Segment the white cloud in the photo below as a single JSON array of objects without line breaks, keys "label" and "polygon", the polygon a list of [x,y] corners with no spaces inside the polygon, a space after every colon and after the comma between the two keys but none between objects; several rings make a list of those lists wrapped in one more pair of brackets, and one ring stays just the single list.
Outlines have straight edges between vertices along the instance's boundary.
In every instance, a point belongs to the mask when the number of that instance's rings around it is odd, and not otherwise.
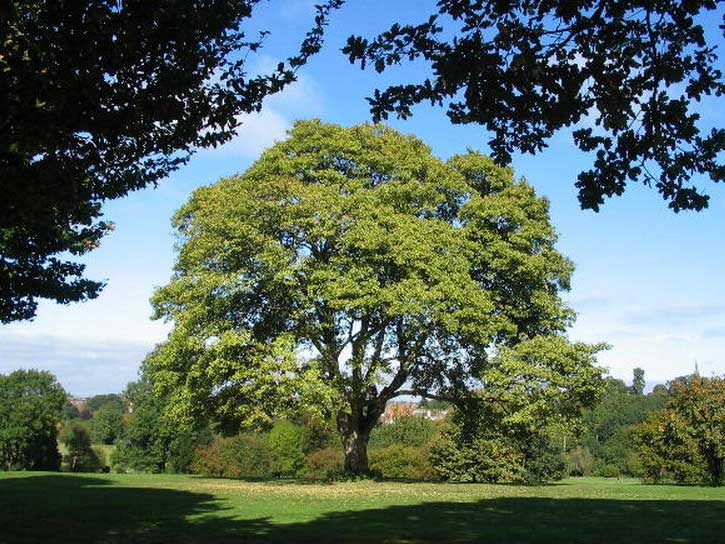
[{"label": "white cloud", "polygon": [[291,122],[280,113],[270,108],[265,108],[259,113],[241,115],[238,119],[242,124],[239,128],[235,137],[225,144],[215,149],[202,152],[211,154],[250,158],[256,158],[267,148],[286,138],[286,131],[291,127]]},{"label": "white cloud", "polygon": [[46,370],[54,374],[62,385],[69,393],[79,396],[90,396],[97,393],[122,391],[128,382],[136,379],[139,366],[145,356],[153,347],[153,342],[148,343],[113,340],[89,340],[73,339],[41,334],[30,334],[24,331],[2,330],[0,334],[0,374],[5,374],[21,368]]},{"label": "white cloud", "polygon": [[[318,86],[314,80],[300,73],[297,80],[280,93],[266,98],[261,112],[241,115],[237,118],[241,123],[234,138],[218,148],[202,151],[201,154],[210,154],[220,156],[256,159],[264,150],[287,137],[287,131],[296,119],[321,116],[323,112],[323,98]],[[270,73],[278,62],[271,57],[263,56],[258,59],[256,66],[252,73]]]},{"label": "white cloud", "polygon": [[589,342],[607,342],[612,348],[600,354],[599,361],[615,377],[627,380],[631,379],[633,367],[642,367],[645,371],[648,382],[662,383],[675,377],[691,373],[697,359],[702,375],[725,374],[725,360],[721,357],[725,349],[725,335],[719,335],[723,306],[715,301],[700,304],[696,303],[686,305],[664,304],[627,303],[614,297],[610,304],[603,306],[590,305],[574,306],[579,312],[578,319],[570,334],[573,339]]}]

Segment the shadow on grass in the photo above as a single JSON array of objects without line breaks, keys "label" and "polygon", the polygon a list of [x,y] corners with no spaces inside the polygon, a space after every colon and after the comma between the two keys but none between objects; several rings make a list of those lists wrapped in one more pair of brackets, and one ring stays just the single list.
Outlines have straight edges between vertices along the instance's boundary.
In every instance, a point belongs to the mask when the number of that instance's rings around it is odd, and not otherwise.
[{"label": "shadow on grass", "polygon": [[246,520],[243,506],[231,508],[230,503],[211,494],[169,489],[124,487],[109,485],[110,481],[90,476],[47,476],[0,478],[0,544],[61,543],[281,543],[310,542],[461,543],[466,542],[567,543],[571,542],[592,543],[722,543],[725,533],[725,501],[637,500],[524,498],[497,498],[468,503],[448,502],[431,502],[354,511],[342,510],[324,514],[310,521],[281,524],[272,523],[268,515]]}]

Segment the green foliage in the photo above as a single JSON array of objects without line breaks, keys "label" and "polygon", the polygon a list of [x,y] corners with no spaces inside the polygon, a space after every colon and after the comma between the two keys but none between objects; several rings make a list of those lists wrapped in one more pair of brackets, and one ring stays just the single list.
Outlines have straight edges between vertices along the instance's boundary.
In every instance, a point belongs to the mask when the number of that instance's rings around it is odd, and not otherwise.
[{"label": "green foliage", "polygon": [[633,370],[633,382],[631,388],[632,394],[640,396],[644,393],[645,383],[645,374],[643,369],[638,367]]},{"label": "green foliage", "polygon": [[388,446],[370,450],[370,468],[373,474],[386,479],[394,479],[424,481],[435,479],[436,475],[429,459],[429,452],[427,448],[394,444]]},{"label": "green foliage", "polygon": [[[517,405],[516,416],[531,423],[542,414],[561,413],[564,419],[591,400],[600,372],[592,363],[599,346],[570,345],[561,334],[574,317],[558,294],[568,287],[573,265],[555,249],[556,234],[549,220],[547,200],[537,197],[530,185],[474,151],[444,162],[433,157],[423,142],[378,124],[346,128],[306,120],[295,124],[288,139],[267,150],[245,173],[197,190],[173,219],[180,238],[173,279],[152,297],[157,317],[175,322],[168,339],[148,360],[157,388],[170,398],[170,409],[178,419],[211,417],[228,433],[245,425],[263,427],[304,407],[334,417],[343,439],[348,473],[366,473],[366,441],[388,401],[404,394],[432,394],[453,399],[466,398],[472,389],[485,388]],[[300,349],[312,350],[313,356],[301,361]]]},{"label": "green foliage", "polygon": [[57,428],[61,420],[63,407],[68,397],[53,375],[48,372],[35,370],[18,370],[6,375],[0,375],[0,466],[5,470],[58,470],[60,463],[60,456],[57,446]]},{"label": "green foliage", "polygon": [[85,403],[86,408],[91,412],[92,416],[103,407],[107,407],[110,409],[114,409],[119,412],[124,412],[125,410],[123,396],[115,393],[108,394],[101,394],[88,398]]},{"label": "green foliage", "polygon": [[70,420],[79,419],[81,418],[81,413],[79,409],[67,399],[62,409],[62,419],[66,421]]},{"label": "green foliage", "polygon": [[717,49],[722,40],[719,29],[704,30],[700,21],[711,10],[713,20],[722,19],[722,3],[709,0],[664,0],[654,3],[648,0],[561,0],[547,1],[513,0],[492,2],[468,0],[445,0],[437,2],[432,16],[422,15],[422,24],[395,24],[371,40],[351,35],[344,50],[350,61],[380,72],[405,60],[430,65],[431,75],[422,81],[398,83],[368,98],[375,121],[388,118],[391,113],[406,119],[418,103],[448,104],[448,115],[453,123],[483,125],[491,135],[490,146],[498,163],[510,163],[513,152],[538,153],[556,132],[594,117],[572,133],[575,145],[595,158],[592,168],[579,174],[577,184],[581,206],[598,211],[605,198],[622,194],[627,184],[637,180],[656,188],[674,211],[707,208],[709,196],[687,182],[702,175],[716,182],[725,179],[721,153],[725,148],[725,131],[722,127],[710,129],[711,120],[703,120],[697,105],[705,95],[720,96],[725,90]]},{"label": "green foliage", "polygon": [[278,92],[295,79],[295,71],[320,48],[328,12],[341,2],[333,0],[318,8],[314,24],[295,55],[280,63],[272,73],[249,78],[244,61],[249,53],[258,49],[264,33],[255,39],[242,29],[259,0],[220,2],[177,0],[172,3],[99,0],[64,3],[41,0],[2,2],[0,9],[0,173],[4,195],[0,202],[0,286],[0,323],[34,317],[39,297],[65,303],[96,297],[104,284],[83,278],[85,265],[66,258],[91,251],[114,225],[99,220],[103,202],[155,183],[185,163],[195,149],[219,145],[233,137],[244,113],[258,111],[265,96]]},{"label": "green foliage", "polygon": [[258,433],[246,433],[231,437],[215,437],[210,444],[197,448],[191,467],[192,472],[209,476],[233,478],[270,478],[277,467],[277,460],[272,454],[268,440],[266,436]]},{"label": "green foliage", "polygon": [[655,482],[670,479],[680,482],[706,482],[713,486],[725,485],[725,378],[707,378],[692,376],[684,379],[675,380],[670,387],[670,399],[664,409],[651,415],[649,419],[636,429],[636,437],[639,448],[644,479]]},{"label": "green foliage", "polygon": [[303,468],[305,459],[304,448],[304,433],[303,428],[285,420],[280,420],[274,424],[267,437],[267,441],[273,461],[271,471],[276,477],[294,477],[299,475]]},{"label": "green foliage", "polygon": [[431,410],[446,410],[452,407],[452,403],[441,399],[429,399],[423,398],[419,404],[419,407]]},{"label": "green foliage", "polygon": [[303,478],[318,481],[330,481],[341,477],[344,473],[344,461],[342,453],[339,447],[328,447],[308,453],[305,457],[304,468],[302,474]]},{"label": "green foliage", "polygon": [[428,444],[438,435],[438,427],[435,422],[429,420],[421,417],[413,416],[403,416],[390,423],[376,426],[373,430],[370,437],[369,444],[369,448],[385,448],[395,445],[413,447],[420,447]]},{"label": "green foliage", "polygon": [[[523,414],[516,402],[497,402],[489,400],[482,394],[465,407],[453,411],[439,438],[431,445],[431,462],[440,479],[463,482],[523,482],[532,483],[562,479],[566,474],[566,465],[560,449],[553,444],[554,429],[560,428],[563,422],[573,425],[577,422],[573,408],[562,405],[559,413],[532,410]],[[531,402],[528,406],[535,408],[537,402]]]},{"label": "green foliage", "polygon": [[299,419],[303,434],[302,439],[303,449],[305,453],[309,453],[319,450],[328,449],[334,446],[338,448],[340,443],[338,434],[333,421],[307,414]]},{"label": "green foliage", "polygon": [[124,429],[123,412],[123,404],[120,408],[115,403],[110,402],[103,405],[94,413],[89,425],[92,441],[97,444],[114,444],[123,434]]},{"label": "green foliage", "polygon": [[456,482],[488,482],[492,483],[509,482],[519,482],[524,480],[524,457],[522,452],[510,441],[502,437],[484,438],[476,438],[463,442],[453,433],[444,433],[431,450],[431,462],[436,473],[441,479]]},{"label": "green foliage", "polygon": [[658,483],[666,481],[673,481],[681,483],[700,483],[706,478],[705,463],[697,449],[697,445],[688,432],[687,427],[687,422],[672,411],[664,410],[654,414],[645,422],[636,427],[634,434],[642,467],[642,479],[649,483]]},{"label": "green foliage", "polygon": [[567,469],[570,475],[575,476],[591,476],[593,472],[595,462],[595,458],[587,447],[577,446],[566,453],[565,458],[567,465]]},{"label": "green foliage", "polygon": [[524,457],[523,463],[524,467],[523,482],[533,484],[561,480],[567,476],[567,470],[566,461],[560,448],[554,445],[550,437],[545,433],[537,433],[519,443]]},{"label": "green foliage", "polygon": [[76,422],[72,422],[65,424],[59,437],[60,442],[65,446],[66,454],[63,458],[63,469],[72,472],[96,472],[102,467],[101,462],[97,454],[92,447],[90,437],[88,432],[84,426]]},{"label": "green foliage", "polygon": [[112,456],[112,462],[114,469],[122,471],[151,472],[189,472],[196,446],[211,440],[208,430],[202,427],[182,424],[169,418],[165,411],[166,401],[154,393],[152,385],[146,376],[142,375],[141,381],[129,384],[125,394],[129,404],[130,413],[126,416],[123,433]]},{"label": "green foliage", "polygon": [[[582,425],[583,432],[578,444],[585,448],[593,455],[595,462],[593,473],[598,475],[613,474],[639,475],[640,466],[636,456],[632,428],[646,419],[648,415],[664,406],[667,401],[667,392],[661,389],[646,395],[639,394],[632,388],[627,387],[621,380],[607,378],[601,400],[594,408],[585,412]],[[637,374],[635,369],[635,382],[637,382]],[[643,374],[640,381],[644,381]]]}]

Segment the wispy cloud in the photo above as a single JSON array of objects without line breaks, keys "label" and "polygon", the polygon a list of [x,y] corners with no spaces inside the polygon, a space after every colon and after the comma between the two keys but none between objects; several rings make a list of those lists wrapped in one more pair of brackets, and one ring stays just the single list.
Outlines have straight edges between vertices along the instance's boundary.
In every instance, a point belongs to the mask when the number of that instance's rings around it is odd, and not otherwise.
[{"label": "wispy cloud", "polygon": [[278,112],[270,108],[265,108],[259,113],[241,115],[238,119],[241,123],[236,136],[230,141],[216,149],[201,152],[213,155],[235,156],[245,158],[256,158],[267,148],[286,138],[286,133],[291,125],[291,121]]},{"label": "wispy cloud", "polygon": [[119,341],[107,341],[95,340],[81,341],[46,335],[21,333],[17,331],[0,331],[0,373],[5,374],[21,368],[34,368],[52,372],[68,392],[75,395],[86,396],[102,392],[118,392],[124,389],[125,385],[136,378],[140,363],[153,346],[148,344]]},{"label": "wispy cloud", "polygon": [[710,339],[725,338],[725,327],[715,327],[704,330],[702,334],[702,338],[706,339]]},{"label": "wispy cloud", "polygon": [[567,301],[570,306],[575,310],[587,308],[602,307],[609,305],[611,301],[611,298],[603,295],[585,295],[581,296],[575,296],[569,297]]},{"label": "wispy cloud", "polygon": [[[237,118],[241,125],[237,131],[237,135],[225,144],[215,149],[204,150],[199,154],[206,155],[255,159],[267,148],[287,138],[287,131],[298,118],[321,116],[324,111],[324,100],[316,82],[308,76],[298,74],[298,79],[283,91],[266,99],[261,112],[241,115]],[[260,56],[252,73],[272,73],[278,61],[270,57]]]},{"label": "wispy cloud", "polygon": [[626,320],[631,323],[644,323],[656,321],[677,321],[706,318],[725,315],[725,303],[702,303],[704,304],[682,305],[666,305],[644,310],[637,310],[628,312],[626,316]]}]

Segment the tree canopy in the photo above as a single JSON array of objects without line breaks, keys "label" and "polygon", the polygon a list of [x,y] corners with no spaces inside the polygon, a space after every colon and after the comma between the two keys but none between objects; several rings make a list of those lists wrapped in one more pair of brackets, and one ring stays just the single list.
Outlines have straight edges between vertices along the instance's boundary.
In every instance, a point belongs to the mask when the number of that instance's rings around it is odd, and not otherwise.
[{"label": "tree canopy", "polygon": [[103,284],[83,277],[84,265],[69,259],[97,247],[102,236],[112,228],[112,223],[100,220],[102,203],[159,181],[184,163],[195,149],[219,145],[232,137],[240,123],[240,114],[259,110],[265,96],[279,91],[295,79],[295,70],[319,49],[328,10],[338,2],[334,0],[318,8],[317,19],[297,52],[269,74],[252,77],[245,72],[246,55],[258,49],[264,36],[248,36],[242,28],[259,0],[227,2],[199,0],[147,1],[90,0],[82,2],[26,0],[0,3],[0,177],[4,193],[0,203],[0,323],[34,317],[39,297],[64,303],[96,297]]},{"label": "tree canopy", "polygon": [[655,413],[637,429],[637,438],[646,478],[653,481],[670,478],[680,481],[699,483],[706,480],[712,486],[725,485],[725,378],[719,377],[706,378],[694,375],[674,380],[670,386],[670,398],[664,409]]},{"label": "tree canopy", "polygon": [[[294,81],[297,69],[319,51],[330,11],[341,7],[345,0],[325,0],[300,47],[270,73],[251,77],[246,71],[247,55],[260,49],[267,31],[250,37],[243,31],[260,0],[226,2],[203,0],[90,0],[80,3],[24,0],[0,3],[0,171],[4,193],[0,205],[0,323],[34,318],[39,298],[65,303],[97,297],[104,282],[84,277],[84,265],[73,258],[96,248],[113,223],[101,220],[103,202],[156,183],[186,162],[195,149],[222,144],[233,136],[243,114],[260,110],[264,98]],[[706,127],[697,106],[707,95],[721,96],[724,89],[714,38],[703,29],[700,17],[723,6],[723,0],[660,1],[522,0],[483,2],[476,0],[438,0],[435,14],[417,26],[396,24],[372,39],[351,35],[343,51],[351,62],[380,71],[407,60],[430,65],[431,76],[421,81],[391,86],[369,98],[376,122],[394,114],[406,118],[418,103],[447,104],[451,122],[480,124],[492,133],[490,148],[497,163],[508,164],[514,152],[536,153],[561,129],[572,126],[575,145],[593,155],[593,167],[580,173],[576,182],[582,207],[598,210],[606,197],[623,194],[627,183],[638,181],[656,188],[674,211],[707,208],[709,196],[698,180],[722,181],[725,172],[719,155],[725,147],[725,129]]]},{"label": "tree canopy", "polygon": [[316,406],[335,414],[346,452],[347,471],[367,471],[366,442],[388,401],[404,394],[459,401],[478,388],[482,402],[505,402],[516,408],[507,415],[514,421],[530,421],[553,412],[566,416],[593,399],[600,372],[592,363],[599,346],[568,343],[562,334],[574,315],[558,296],[568,285],[573,265],[555,249],[556,234],[549,221],[548,205],[524,180],[515,180],[512,171],[475,152],[441,161],[421,141],[376,124],[348,128],[308,121],[295,123],[289,139],[270,148],[245,173],[197,190],[173,218],[180,237],[173,279],[152,297],[157,316],[175,322],[168,339],[146,362],[158,388],[167,391],[179,416],[210,415],[223,425],[268,424],[271,416],[295,405]]},{"label": "tree canopy", "polygon": [[725,148],[725,129],[718,127],[707,130],[696,106],[707,95],[721,96],[725,88],[717,54],[723,26],[709,34],[703,29],[701,16],[715,10],[722,17],[722,0],[661,0],[510,0],[506,1],[438,0],[436,12],[419,25],[393,24],[388,30],[371,39],[351,35],[344,50],[351,61],[380,72],[408,60],[429,65],[431,76],[421,81],[390,86],[368,98],[375,121],[385,119],[391,114],[408,118],[414,105],[424,102],[441,105],[447,102],[449,119],[456,124],[480,124],[493,134],[489,142],[495,160],[509,164],[513,152],[535,153],[543,149],[556,131],[574,126],[573,140],[581,150],[595,154],[592,168],[580,173],[576,182],[582,207],[598,210],[605,197],[622,194],[628,182],[638,181],[656,188],[674,211],[707,208],[709,195],[694,184],[693,176],[720,182],[725,178],[725,168],[719,155]]},{"label": "tree canopy", "polygon": [[60,464],[60,456],[57,445],[57,427],[61,420],[63,407],[68,397],[53,375],[48,372],[33,370],[18,370],[6,375],[0,375],[0,465],[6,470],[57,470]]}]

